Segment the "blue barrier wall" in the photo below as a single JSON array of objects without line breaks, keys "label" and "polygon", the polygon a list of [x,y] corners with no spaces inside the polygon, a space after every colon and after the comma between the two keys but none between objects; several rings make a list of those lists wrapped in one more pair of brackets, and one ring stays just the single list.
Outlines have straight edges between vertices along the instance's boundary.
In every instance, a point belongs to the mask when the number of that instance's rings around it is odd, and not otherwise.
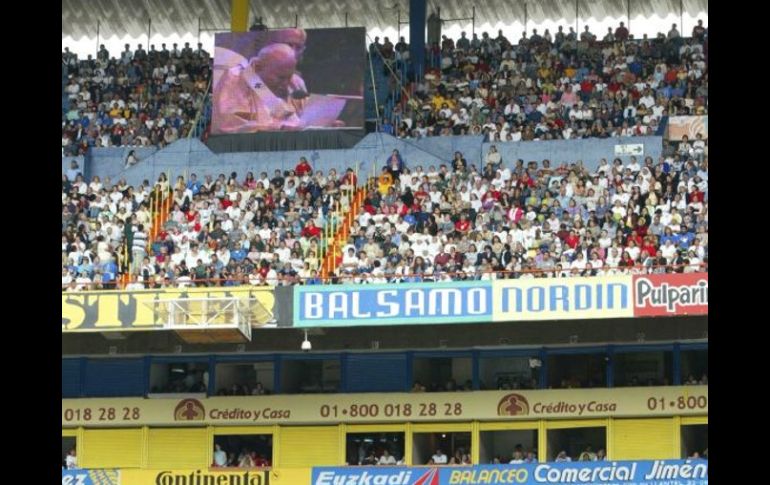
[{"label": "blue barrier wall", "polygon": [[84,168],[85,162],[85,158],[82,156],[62,156],[62,166],[61,164],[63,174],[67,172],[70,168],[72,160],[76,160],[82,172]]},{"label": "blue barrier wall", "polygon": [[485,157],[488,152],[490,146],[495,145],[505,163],[513,163],[518,159],[523,159],[525,163],[533,160],[540,162],[545,159],[550,160],[552,168],[558,166],[565,162],[570,163],[582,160],[584,165],[592,170],[596,168],[600,159],[605,157],[610,162],[615,158],[621,158],[625,163],[630,160],[630,156],[615,156],[615,149],[616,145],[644,145],[644,156],[636,156],[640,164],[645,156],[651,156],[656,162],[662,151],[662,137],[656,136],[648,136],[644,137],[631,137],[600,139],[596,138],[588,139],[518,142],[484,143],[482,150]]},{"label": "blue barrier wall", "polygon": [[[434,137],[417,140],[400,140],[387,134],[371,133],[361,140],[354,148],[346,150],[309,150],[297,151],[215,154],[197,139],[180,140],[160,150],[153,148],[116,147],[92,149],[84,161],[86,176],[109,177],[113,183],[123,176],[129,184],[136,185],[147,179],[154,182],[162,171],[167,171],[173,176],[195,173],[200,177],[209,174],[237,172],[240,179],[244,178],[247,171],[253,171],[257,177],[261,171],[267,171],[270,177],[275,169],[287,170],[295,167],[301,156],[307,157],[314,169],[326,172],[333,167],[340,173],[357,161],[362,163],[361,175],[370,174],[374,164],[381,168],[393,149],[398,149],[408,166],[422,165],[426,167],[450,162],[455,151],[461,151],[469,162],[481,168],[481,162],[488,152],[490,143],[484,143],[482,136]],[[662,137],[651,136],[628,138],[568,140],[495,143],[505,162],[511,164],[517,159],[542,161],[549,158],[553,167],[562,163],[580,160],[590,169],[595,168],[601,158],[615,159],[615,146],[627,144],[644,144],[644,155],[657,159],[662,151]],[[125,168],[125,159],[132,148],[141,161],[136,166]],[[72,157],[63,157],[61,170],[65,171]],[[630,157],[623,155],[622,160],[627,161]]]}]

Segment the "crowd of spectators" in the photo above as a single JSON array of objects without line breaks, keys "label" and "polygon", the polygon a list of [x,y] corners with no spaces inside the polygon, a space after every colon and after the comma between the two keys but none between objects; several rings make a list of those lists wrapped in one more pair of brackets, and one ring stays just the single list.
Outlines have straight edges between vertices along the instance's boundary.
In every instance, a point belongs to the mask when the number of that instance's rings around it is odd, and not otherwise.
[{"label": "crowd of spectators", "polygon": [[[533,31],[529,38],[525,32],[515,45],[500,32],[493,38],[486,32],[469,40],[464,33],[456,42],[444,36],[441,42],[432,45],[426,61],[438,66],[407,86],[410,96],[396,103],[393,112],[385,115],[381,129],[401,138],[470,134],[483,134],[488,141],[495,142],[651,135],[663,132],[662,120],[667,116],[708,114],[708,31],[699,20],[690,38],[683,38],[674,24],[668,33],[651,38],[634,39],[622,22],[615,31],[611,29],[600,39],[586,27],[579,35],[570,27],[567,33],[560,26],[556,33]],[[377,37],[369,48],[371,54],[379,53],[391,67],[386,72],[406,72],[411,64],[408,47],[403,38],[394,46],[386,37],[382,44]]]},{"label": "crowd of spectators", "polygon": [[[365,197],[362,212],[354,217],[349,237],[338,255],[338,267],[330,282],[375,283],[579,276],[705,271],[708,255],[708,157],[685,143],[658,159],[600,160],[597,169],[589,170],[580,162],[552,166],[550,161],[503,160],[492,147],[483,164],[470,164],[459,151],[447,165],[409,168],[395,150]],[[128,289],[199,286],[320,284],[319,271],[323,227],[333,215],[331,209],[339,201],[344,214],[350,204],[345,188],[356,184],[354,172],[314,171],[304,156],[293,171],[240,175],[236,173],[178,178],[171,186],[163,174],[153,186],[148,180],[136,187],[95,177],[87,184],[76,165],[62,177],[62,286],[69,291],[114,286],[121,248],[130,246],[132,280]],[[170,217],[155,241],[149,241],[153,198],[170,190],[174,197]]]},{"label": "crowd of spectators", "polygon": [[437,449],[434,455],[428,460],[427,465],[447,465],[451,466],[472,465],[470,450],[459,446],[449,458],[441,449]]},{"label": "crowd of spectators", "polygon": [[234,384],[228,388],[220,388],[217,392],[217,396],[246,396],[267,395],[271,394],[270,390],[264,387],[264,386],[261,382],[257,382],[252,385],[248,384]]},{"label": "crowd of spectators", "polygon": [[95,59],[89,54],[86,59],[82,59],[65,47],[62,57],[63,71],[66,76],[63,88],[62,121],[62,155],[67,156],[82,155],[91,147],[126,146],[164,146],[188,135],[207,90],[211,71],[211,58],[199,43],[196,50],[186,43],[181,49],[175,43],[169,50],[164,43],[158,51],[153,44],[147,52],[140,43],[133,51],[127,43],[124,50],[115,58],[102,44]]},{"label": "crowd of spectators", "polygon": [[237,447],[233,447],[229,450],[217,443],[214,448],[212,467],[219,468],[225,467],[230,468],[265,468],[271,466],[271,462],[264,454],[257,451],[246,446]]},{"label": "crowd of spectators", "polygon": [[370,444],[362,441],[355,452],[354,456],[349,457],[347,464],[350,465],[367,466],[390,465],[405,465],[402,448],[394,442],[381,442]]},{"label": "crowd of spectators", "polygon": [[472,381],[468,379],[462,384],[458,384],[454,378],[451,378],[443,385],[436,382],[432,382],[427,386],[423,385],[421,381],[417,380],[414,382],[410,392],[443,392],[466,391],[473,391],[473,386]]},{"label": "crowd of spectators", "polygon": [[495,456],[492,460],[490,464],[503,464],[507,463],[512,464],[527,464],[538,463],[538,461],[536,449],[532,448],[526,451],[522,444],[517,444],[514,448],[510,460],[501,455]]},{"label": "crowd of spectators", "polygon": [[[563,450],[558,453],[554,460],[556,462],[586,461],[606,461],[607,459],[606,453],[604,449],[600,449],[596,452],[593,452],[592,448],[589,444],[576,458],[575,460],[569,456],[567,452]],[[515,463],[512,460],[511,463]]]},{"label": "crowd of spectators", "polygon": [[703,373],[700,378],[700,379],[694,377],[692,374],[688,375],[687,379],[685,379],[684,384],[687,385],[708,385],[708,378],[707,373]]}]

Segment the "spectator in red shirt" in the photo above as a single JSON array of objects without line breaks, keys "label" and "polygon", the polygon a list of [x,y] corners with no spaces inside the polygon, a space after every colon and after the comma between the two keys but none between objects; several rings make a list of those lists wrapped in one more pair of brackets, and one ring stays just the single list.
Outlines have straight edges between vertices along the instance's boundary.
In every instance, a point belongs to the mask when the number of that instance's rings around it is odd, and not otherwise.
[{"label": "spectator in red shirt", "polygon": [[628,29],[624,26],[624,22],[620,22],[620,26],[615,30],[614,36],[617,41],[625,41],[629,38],[629,33]]},{"label": "spectator in red shirt", "polygon": [[644,242],[641,248],[642,252],[646,251],[648,255],[653,256],[657,254],[658,249],[657,251],[656,238],[651,235],[646,237]]},{"label": "spectator in red shirt", "polygon": [[355,186],[357,182],[357,178],[352,168],[348,168],[346,172],[343,176],[341,180],[341,185],[344,186],[348,185]]},{"label": "spectator in red shirt", "polygon": [[[640,236],[636,230],[632,230],[631,236],[630,234],[626,242],[627,247],[630,243],[632,240],[636,245],[637,246],[641,247],[643,242],[643,238]],[[653,254],[655,253],[650,253]]]},{"label": "spectator in red shirt", "polygon": [[447,253],[445,249],[441,249],[443,250],[434,258],[434,265],[437,266],[441,265],[442,266],[446,266],[452,258],[452,256],[448,253]]},{"label": "spectator in red shirt", "polygon": [[463,235],[468,233],[470,229],[470,221],[468,221],[465,214],[461,214],[460,219],[455,224],[455,230],[460,234],[459,238]]},{"label": "spectator in red shirt", "polygon": [[521,178],[517,181],[517,187],[520,188],[528,187],[531,188],[535,186],[535,184],[534,180],[530,178],[527,172],[524,172],[524,173]]},{"label": "spectator in red shirt", "polygon": [[703,203],[704,201],[704,193],[700,191],[700,190],[696,185],[693,190],[689,195],[690,203],[699,203],[697,202]]},{"label": "spectator in red shirt", "polygon": [[302,229],[301,234],[302,237],[310,238],[317,237],[321,236],[321,228],[316,226],[311,218],[306,226]]},{"label": "spectator in red shirt", "polygon": [[580,241],[580,237],[573,229],[565,239],[565,244],[567,244],[570,248],[575,249],[579,243]]},{"label": "spectator in red shirt", "polygon": [[301,157],[300,160],[295,169],[296,176],[302,177],[308,174],[312,174],[313,169],[305,157]]}]

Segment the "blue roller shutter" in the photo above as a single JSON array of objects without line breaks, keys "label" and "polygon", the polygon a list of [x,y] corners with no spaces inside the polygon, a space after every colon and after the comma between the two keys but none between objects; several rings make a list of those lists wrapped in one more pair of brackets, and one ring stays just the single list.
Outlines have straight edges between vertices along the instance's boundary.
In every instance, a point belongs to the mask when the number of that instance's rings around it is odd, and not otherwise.
[{"label": "blue roller shutter", "polygon": [[405,353],[399,354],[347,354],[346,373],[347,384],[346,388],[347,392],[398,392],[405,391],[407,387],[407,357]]},{"label": "blue roller shutter", "polygon": [[143,396],[145,392],[145,367],[142,359],[91,359],[87,362],[85,376],[85,393],[87,397],[110,397]]},{"label": "blue roller shutter", "polygon": [[81,359],[62,359],[62,398],[75,398],[80,397],[81,383]]}]

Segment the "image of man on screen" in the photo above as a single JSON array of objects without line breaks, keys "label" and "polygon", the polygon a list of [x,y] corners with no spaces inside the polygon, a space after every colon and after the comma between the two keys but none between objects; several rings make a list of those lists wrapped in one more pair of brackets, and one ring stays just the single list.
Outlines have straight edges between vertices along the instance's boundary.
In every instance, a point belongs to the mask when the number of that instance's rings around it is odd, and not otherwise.
[{"label": "image of man on screen", "polygon": [[305,125],[300,119],[308,97],[304,82],[296,72],[298,50],[285,43],[273,43],[263,48],[249,62],[247,66],[239,65],[226,71],[219,82],[217,89],[219,95],[214,102],[214,115],[219,121],[219,130],[224,133],[235,133],[302,129]]}]

